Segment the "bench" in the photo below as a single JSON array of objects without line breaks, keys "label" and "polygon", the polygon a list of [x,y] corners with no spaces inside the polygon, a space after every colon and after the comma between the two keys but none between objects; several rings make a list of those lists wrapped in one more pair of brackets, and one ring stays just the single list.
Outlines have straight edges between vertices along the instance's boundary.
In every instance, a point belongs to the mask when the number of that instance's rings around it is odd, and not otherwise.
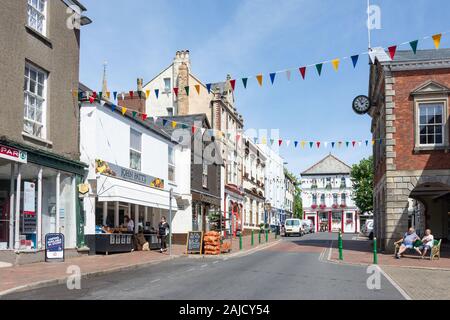
[{"label": "bench", "polygon": [[[442,240],[434,240],[434,244],[429,254],[430,254],[430,259],[431,261],[435,259],[439,260],[440,258],[441,253],[440,248],[441,250],[441,244]],[[423,245],[422,241],[418,240],[414,243],[414,248],[418,248]],[[395,243],[395,257],[400,249],[401,243]],[[415,249],[409,249],[409,251],[414,250],[412,251],[416,252]]]}]

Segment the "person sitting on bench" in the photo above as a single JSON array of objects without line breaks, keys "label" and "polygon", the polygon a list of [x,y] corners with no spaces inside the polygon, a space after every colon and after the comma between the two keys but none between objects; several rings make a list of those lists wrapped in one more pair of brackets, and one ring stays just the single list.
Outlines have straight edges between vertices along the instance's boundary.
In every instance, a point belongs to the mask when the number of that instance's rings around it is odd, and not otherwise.
[{"label": "person sitting on bench", "polygon": [[[422,241],[423,245],[418,248],[415,248],[415,249],[422,257],[423,260],[427,253],[427,252],[432,250],[434,243],[434,237],[431,233],[431,231],[432,230],[428,229],[425,231],[425,235]],[[423,250],[423,253],[420,251]]]},{"label": "person sitting on bench", "polygon": [[400,259],[401,255],[407,250],[410,249],[414,249],[414,244],[416,240],[420,240],[420,239],[417,235],[414,228],[410,228],[406,234],[405,232],[404,238],[395,243],[397,244],[401,243],[401,245],[398,252],[396,256],[397,259]]}]

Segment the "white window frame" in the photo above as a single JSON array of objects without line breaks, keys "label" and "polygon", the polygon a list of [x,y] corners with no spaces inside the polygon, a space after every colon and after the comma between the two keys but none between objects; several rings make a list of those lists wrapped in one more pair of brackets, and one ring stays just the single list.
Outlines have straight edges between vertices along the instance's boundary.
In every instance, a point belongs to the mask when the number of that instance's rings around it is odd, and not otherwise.
[{"label": "white window frame", "polygon": [[[175,152],[175,148],[172,146],[168,146],[168,178],[169,182],[174,183],[176,183],[176,169]],[[170,173],[172,169],[173,176],[172,178],[170,174]],[[172,158],[171,156],[172,154]]]},{"label": "white window frame", "polygon": [[[416,117],[415,126],[415,144],[416,148],[430,148],[447,146],[449,145],[448,128],[447,117],[448,119],[448,104],[446,98],[432,98],[428,99],[415,99],[415,119]],[[420,107],[427,104],[430,105],[442,104],[443,109],[442,120],[442,143],[426,144],[421,144],[420,139]]]},{"label": "white window frame", "polygon": [[[164,93],[171,93],[172,87],[172,79],[168,77],[164,77],[166,78],[163,78],[164,89]],[[169,82],[169,87],[166,86],[166,80],[170,81]]]},{"label": "white window frame", "polygon": [[[130,169],[138,171],[142,171],[142,137],[142,133],[137,130],[133,129],[135,128],[130,128],[130,152],[129,150],[130,158],[130,164],[129,162]],[[140,138],[140,148],[141,150],[138,150],[132,147],[131,141],[132,137],[132,132],[139,134]],[[132,164],[132,153],[138,154],[139,156],[139,168],[133,167]]]},{"label": "white window frame", "polygon": [[[47,137],[47,120],[46,122],[47,114],[47,99],[48,77],[48,73],[42,69],[28,62],[25,63],[24,78],[24,85],[26,84],[26,88],[24,87],[24,116],[23,114],[24,124],[23,131],[27,134],[45,140]],[[36,118],[36,112],[37,102],[41,102],[41,124],[36,119],[28,118],[28,112],[30,108],[29,102],[30,98],[35,99],[36,103],[34,107],[35,116]],[[33,128],[33,132],[29,132],[25,130],[25,122],[29,122],[33,124],[41,127],[41,131],[39,135],[35,132],[36,128]],[[31,75],[31,71],[37,72],[36,73],[35,92],[30,91]],[[39,85],[42,85],[42,96],[38,96],[38,89]],[[43,75],[43,82],[39,84],[39,75]],[[28,74],[25,74],[27,70],[28,68]]]},{"label": "white window frame", "polygon": [[202,176],[202,184],[203,188],[208,188],[208,165],[205,163],[203,163]]},{"label": "white window frame", "polygon": [[[48,1],[46,0],[28,0],[27,3],[27,26],[39,33],[45,36],[46,36],[47,32],[47,13]],[[39,30],[38,25],[38,19],[41,18],[42,20],[42,30]],[[32,17],[36,17],[35,25],[31,22]],[[40,4],[43,4],[43,10],[40,10]],[[34,16],[30,16],[30,13],[34,14]],[[35,4],[32,3],[35,2]]]}]

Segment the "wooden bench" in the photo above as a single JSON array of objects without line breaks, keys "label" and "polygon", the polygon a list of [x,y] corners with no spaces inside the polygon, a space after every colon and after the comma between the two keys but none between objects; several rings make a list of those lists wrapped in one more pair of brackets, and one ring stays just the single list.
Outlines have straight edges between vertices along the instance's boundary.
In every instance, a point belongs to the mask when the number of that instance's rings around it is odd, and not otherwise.
[{"label": "wooden bench", "polygon": [[[434,240],[434,244],[431,251],[430,252],[430,260],[432,261],[435,259],[439,260],[441,255],[441,246],[442,240]],[[408,249],[409,251],[413,250],[416,253],[415,248],[418,248],[423,245],[422,241],[418,240],[414,243],[414,249]],[[401,246],[401,243],[397,242],[396,244],[395,242],[395,256],[396,256]]]}]

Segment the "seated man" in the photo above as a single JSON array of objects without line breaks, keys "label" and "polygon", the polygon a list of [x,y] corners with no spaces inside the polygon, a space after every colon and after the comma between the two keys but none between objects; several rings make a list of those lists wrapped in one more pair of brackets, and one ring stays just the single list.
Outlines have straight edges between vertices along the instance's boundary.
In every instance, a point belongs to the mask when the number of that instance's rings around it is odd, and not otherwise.
[{"label": "seated man", "polygon": [[414,244],[416,240],[420,240],[420,239],[417,235],[414,228],[410,228],[406,234],[405,232],[404,238],[395,243],[396,244],[400,244],[401,242],[401,245],[397,254],[396,253],[396,258],[399,259],[404,252],[409,249],[414,249]]},{"label": "seated man", "polygon": [[[415,248],[418,253],[422,256],[422,260],[424,258],[428,251],[431,251],[433,247],[434,243],[434,237],[431,233],[431,231],[432,230],[428,229],[425,231],[425,235],[423,239],[422,240],[423,245],[419,248]],[[420,251],[423,250],[423,253]]]}]

